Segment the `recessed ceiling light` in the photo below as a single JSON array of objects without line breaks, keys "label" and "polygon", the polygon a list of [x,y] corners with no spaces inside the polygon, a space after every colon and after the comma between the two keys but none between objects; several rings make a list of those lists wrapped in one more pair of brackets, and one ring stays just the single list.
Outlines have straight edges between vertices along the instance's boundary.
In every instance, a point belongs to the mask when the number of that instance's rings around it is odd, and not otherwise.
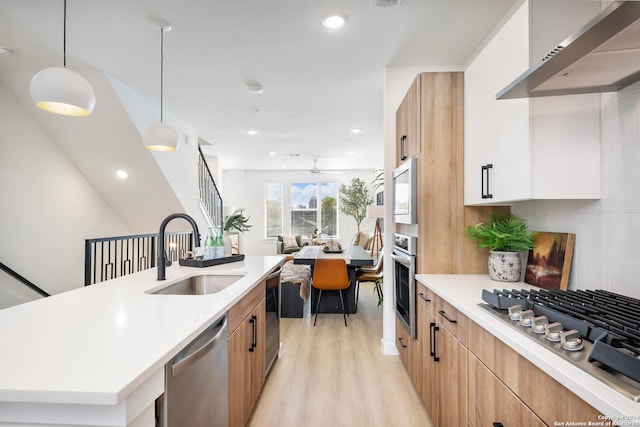
[{"label": "recessed ceiling light", "polygon": [[129,176],[127,172],[123,170],[117,170],[115,173],[118,178],[123,179],[123,180],[128,178],[128,176]]},{"label": "recessed ceiling light", "polygon": [[347,154],[351,155],[356,154],[354,151],[347,151]]},{"label": "recessed ceiling light", "polygon": [[252,94],[259,94],[263,93],[263,89],[262,85],[255,83],[253,84],[248,84],[247,89],[248,87],[248,91]]},{"label": "recessed ceiling light", "polygon": [[250,135],[254,135],[258,134],[258,131],[256,130],[249,130],[246,132]]},{"label": "recessed ceiling light", "polygon": [[276,155],[276,152],[269,152],[268,154],[272,156]]},{"label": "recessed ceiling light", "polygon": [[337,29],[343,27],[345,24],[347,19],[346,15],[339,13],[333,12],[325,15],[322,19],[322,25],[330,29]]},{"label": "recessed ceiling light", "polygon": [[0,46],[0,55],[10,55],[14,53],[15,52],[11,49],[3,46]]},{"label": "recessed ceiling light", "polygon": [[350,132],[354,134],[358,134],[362,132],[362,129],[360,128],[352,128],[351,127]]}]

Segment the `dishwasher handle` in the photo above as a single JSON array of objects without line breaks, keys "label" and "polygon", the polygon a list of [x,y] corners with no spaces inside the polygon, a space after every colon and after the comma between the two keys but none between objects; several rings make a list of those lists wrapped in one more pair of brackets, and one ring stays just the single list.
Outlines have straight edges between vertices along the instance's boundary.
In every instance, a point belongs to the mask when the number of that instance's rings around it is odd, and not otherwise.
[{"label": "dishwasher handle", "polygon": [[208,328],[201,336],[207,334],[213,334],[213,336],[204,344],[193,351],[192,350],[193,345],[197,343],[198,339],[195,340],[181,351],[174,359],[171,368],[171,372],[172,376],[177,376],[204,356],[214,347],[214,345],[222,339],[227,339],[226,331],[227,329],[227,316],[225,315],[222,320]]}]

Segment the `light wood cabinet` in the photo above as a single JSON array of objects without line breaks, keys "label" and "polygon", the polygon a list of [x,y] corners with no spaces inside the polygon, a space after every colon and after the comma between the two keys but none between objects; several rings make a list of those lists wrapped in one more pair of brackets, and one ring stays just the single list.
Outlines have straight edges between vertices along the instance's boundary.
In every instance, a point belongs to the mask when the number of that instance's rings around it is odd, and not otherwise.
[{"label": "light wood cabinet", "polygon": [[[417,75],[397,113],[397,135],[417,133],[417,149],[409,151],[417,158],[417,198],[420,202],[417,217],[419,228],[416,271],[421,274],[434,273],[487,273],[487,253],[475,249],[475,245],[464,235],[464,229],[486,219],[496,207],[464,207],[463,171],[464,161],[464,75],[459,72],[428,72]],[[406,125],[407,117],[414,118],[418,125]]]},{"label": "light wood cabinet", "polygon": [[419,393],[421,393],[422,383],[422,350],[420,337],[415,338],[411,338],[409,333],[405,328],[401,321],[396,317],[396,346],[399,352],[402,362],[410,376],[413,383]]},{"label": "light wood cabinet", "polygon": [[467,349],[446,329],[437,323],[441,328],[436,332],[435,355],[438,360],[437,373],[437,403],[436,416],[432,415],[437,426],[448,427],[455,427],[464,425],[467,419]]},{"label": "light wood cabinet", "polygon": [[422,332],[421,339],[423,357],[422,398],[436,426],[444,427],[465,425],[467,421],[467,349],[458,339],[458,334],[463,340],[466,335],[466,317],[455,310],[446,311],[443,301],[428,290],[421,290],[419,297],[420,311],[423,319],[418,326]]},{"label": "light wood cabinet", "polygon": [[265,292],[265,283],[256,287],[240,301],[230,309],[228,316],[229,326],[229,340],[228,344],[229,364],[229,426],[234,427],[244,427],[247,423],[252,412],[265,380],[265,317],[266,313]]},{"label": "light wood cabinet", "polygon": [[411,345],[411,341],[409,338],[409,334],[408,332],[398,317],[396,315],[396,346],[399,352],[401,360],[406,369],[409,370],[410,364],[409,356],[410,356],[409,346]]},{"label": "light wood cabinet", "polygon": [[559,420],[576,420],[596,422],[602,417],[599,412],[487,331],[471,320],[441,297],[422,285],[418,283],[417,304],[419,312],[418,341],[422,349],[422,387],[417,387],[436,427],[455,427],[462,426],[483,427],[501,423],[504,427],[553,425]]},{"label": "light wood cabinet", "polygon": [[[546,424],[553,425],[556,420],[578,420],[586,422],[598,422],[600,413],[554,379],[474,322],[470,322],[468,334],[468,349],[481,363],[489,371],[528,408]],[[488,387],[486,383],[480,382],[485,380],[487,374],[474,372],[474,376],[470,375],[470,408],[504,397],[504,392],[498,387]],[[478,414],[481,408],[476,408],[474,416],[478,417],[486,415]],[[502,423],[506,426],[511,425],[537,425],[535,424],[510,424]],[[474,426],[488,425],[473,423],[473,417],[469,417]],[[517,417],[528,417],[528,414],[517,414]]]},{"label": "light wood cabinet", "polygon": [[438,394],[437,387],[437,376],[436,363],[433,359],[433,348],[432,335],[435,322],[433,315],[435,308],[435,296],[430,290],[423,288],[418,293],[418,313],[419,317],[418,328],[419,339],[422,349],[422,379],[421,396],[429,414],[433,417],[436,413],[437,398]]},{"label": "light wood cabinet", "polygon": [[600,172],[600,96],[595,94],[519,99],[496,100],[496,94],[541,58],[541,52],[548,52],[597,13],[600,5],[596,2],[556,2],[541,0],[534,2],[526,1],[496,34],[465,71],[464,201],[466,205],[497,204],[529,199],[597,199],[601,197]]},{"label": "light wood cabinet", "polygon": [[499,423],[505,427],[527,426],[532,427],[541,427],[546,425],[474,355],[470,354],[468,359],[469,385],[469,425],[474,426],[492,426]]},{"label": "light wood cabinet", "polygon": [[420,151],[420,85],[421,81],[420,76],[415,78],[406,94],[396,112],[396,167],[408,160],[409,158],[417,156]]}]

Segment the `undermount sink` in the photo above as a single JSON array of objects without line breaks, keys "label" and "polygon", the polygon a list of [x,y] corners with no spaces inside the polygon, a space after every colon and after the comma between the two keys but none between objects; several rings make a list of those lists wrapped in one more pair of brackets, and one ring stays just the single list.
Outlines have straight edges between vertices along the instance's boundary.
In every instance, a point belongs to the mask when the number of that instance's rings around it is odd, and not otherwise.
[{"label": "undermount sink", "polygon": [[147,292],[153,294],[178,295],[202,295],[216,293],[225,289],[243,277],[243,275],[200,275],[187,278],[162,288]]}]

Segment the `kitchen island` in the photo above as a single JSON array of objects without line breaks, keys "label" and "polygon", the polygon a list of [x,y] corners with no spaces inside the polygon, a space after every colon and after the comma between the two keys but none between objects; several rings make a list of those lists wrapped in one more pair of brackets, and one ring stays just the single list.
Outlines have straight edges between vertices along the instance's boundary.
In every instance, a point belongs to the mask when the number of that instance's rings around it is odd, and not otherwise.
[{"label": "kitchen island", "polygon": [[[285,262],[281,256],[246,256],[244,261],[204,268],[183,267],[176,264],[166,269],[166,281],[157,281],[155,268],[6,309],[0,311],[0,340],[2,347],[0,354],[0,425],[13,425],[134,426],[155,426],[154,401],[164,392],[164,365],[176,354],[264,279],[275,268]],[[241,279],[219,292],[206,295],[156,295],[148,293],[188,277],[202,274],[240,275]]]},{"label": "kitchen island", "polygon": [[[537,342],[518,332],[508,324],[501,321],[477,304],[482,303],[482,289],[536,289],[535,287],[522,282],[509,283],[492,281],[485,275],[429,275],[416,275],[416,280],[426,288],[445,301],[477,325],[520,355],[603,415],[604,426],[608,421],[613,420],[613,425],[640,425],[640,404],[601,382],[566,360],[541,346]],[[554,396],[557,390],[538,390],[539,393]],[[556,420],[559,422],[574,421],[578,420]]]}]

